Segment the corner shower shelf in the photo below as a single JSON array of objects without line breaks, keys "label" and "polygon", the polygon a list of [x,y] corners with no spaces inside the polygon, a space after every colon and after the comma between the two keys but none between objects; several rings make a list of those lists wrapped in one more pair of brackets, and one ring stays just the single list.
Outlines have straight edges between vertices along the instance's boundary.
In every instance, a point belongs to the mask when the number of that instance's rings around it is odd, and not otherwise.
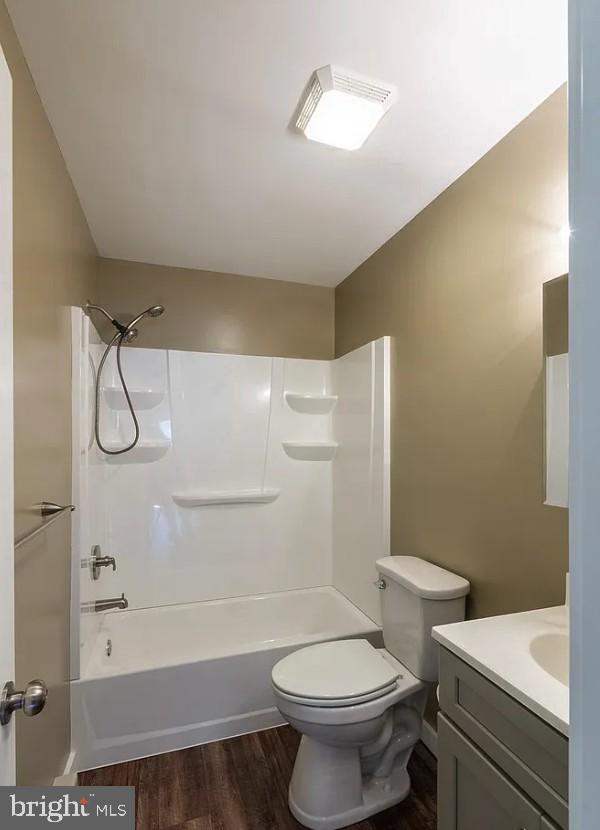
[{"label": "corner shower shelf", "polygon": [[317,461],[325,461],[334,459],[339,444],[332,442],[283,442],[282,446],[287,455],[291,458],[296,460]]},{"label": "corner shower shelf", "polygon": [[[149,388],[131,388],[129,392],[134,408],[141,410],[151,409],[158,405],[164,398],[166,393],[160,390],[156,390]],[[125,395],[123,389],[119,386],[109,386],[107,387],[102,387],[102,392],[107,403],[110,408],[116,410],[128,409],[128,407]]]},{"label": "corner shower shelf", "polygon": [[[144,463],[155,461],[162,457],[171,448],[171,441],[167,440],[156,440],[154,441],[141,441],[131,450],[125,453],[117,455],[102,454],[103,459],[108,463],[113,464]],[[105,443],[106,448],[110,450],[118,450],[124,446],[123,442],[111,441]]]},{"label": "corner shower shelf", "polygon": [[280,493],[279,489],[258,489],[254,490],[211,491],[191,491],[172,493],[172,500],[181,507],[198,507],[214,505],[254,503],[269,503],[277,499]]},{"label": "corner shower shelf", "polygon": [[305,395],[286,392],[285,398],[290,408],[298,412],[306,414],[326,414],[332,411],[338,400],[338,395]]}]

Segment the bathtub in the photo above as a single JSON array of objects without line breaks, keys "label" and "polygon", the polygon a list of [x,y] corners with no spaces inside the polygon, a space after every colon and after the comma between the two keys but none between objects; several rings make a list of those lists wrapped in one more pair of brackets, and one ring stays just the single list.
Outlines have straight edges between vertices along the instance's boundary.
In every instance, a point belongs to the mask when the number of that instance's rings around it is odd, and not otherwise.
[{"label": "bathtub", "polygon": [[71,683],[73,770],[79,771],[191,746],[279,725],[284,722],[274,705],[270,684],[272,665],[292,651],[312,643],[344,638],[364,637],[380,647],[381,629],[332,586],[278,593],[106,614],[79,679]]}]

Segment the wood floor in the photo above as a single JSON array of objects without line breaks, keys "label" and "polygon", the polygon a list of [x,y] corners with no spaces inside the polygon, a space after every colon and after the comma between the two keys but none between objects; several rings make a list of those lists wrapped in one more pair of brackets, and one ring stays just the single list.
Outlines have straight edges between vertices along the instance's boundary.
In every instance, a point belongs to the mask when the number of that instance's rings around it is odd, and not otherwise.
[{"label": "wood floor", "polygon": [[[302,827],[288,812],[287,791],[299,738],[291,728],[286,726],[211,744],[82,773],[79,780],[83,786],[132,785],[136,787],[137,807],[137,830],[296,830]],[[413,790],[403,803],[374,817],[353,826],[354,830],[436,830],[436,783],[435,760],[420,743],[411,758],[409,766]]]}]

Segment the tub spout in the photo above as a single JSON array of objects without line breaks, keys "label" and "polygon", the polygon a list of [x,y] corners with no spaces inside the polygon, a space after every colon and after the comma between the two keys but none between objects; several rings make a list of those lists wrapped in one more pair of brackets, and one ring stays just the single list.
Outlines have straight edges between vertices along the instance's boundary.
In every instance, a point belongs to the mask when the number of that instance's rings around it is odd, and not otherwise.
[{"label": "tub spout", "polygon": [[98,600],[93,603],[93,610],[96,612],[101,612],[117,608],[121,610],[124,610],[128,608],[128,601],[122,592],[121,597],[99,600]]}]

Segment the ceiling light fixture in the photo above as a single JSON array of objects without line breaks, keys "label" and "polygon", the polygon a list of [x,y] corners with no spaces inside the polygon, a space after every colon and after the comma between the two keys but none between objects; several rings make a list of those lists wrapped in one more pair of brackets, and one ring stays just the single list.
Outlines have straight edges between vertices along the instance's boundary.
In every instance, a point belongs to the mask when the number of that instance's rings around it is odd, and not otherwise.
[{"label": "ceiling light fixture", "polygon": [[329,64],[315,71],[311,78],[300,103],[296,126],[308,139],[343,149],[352,150],[360,148],[378,123],[394,102],[396,95],[395,86]]}]

